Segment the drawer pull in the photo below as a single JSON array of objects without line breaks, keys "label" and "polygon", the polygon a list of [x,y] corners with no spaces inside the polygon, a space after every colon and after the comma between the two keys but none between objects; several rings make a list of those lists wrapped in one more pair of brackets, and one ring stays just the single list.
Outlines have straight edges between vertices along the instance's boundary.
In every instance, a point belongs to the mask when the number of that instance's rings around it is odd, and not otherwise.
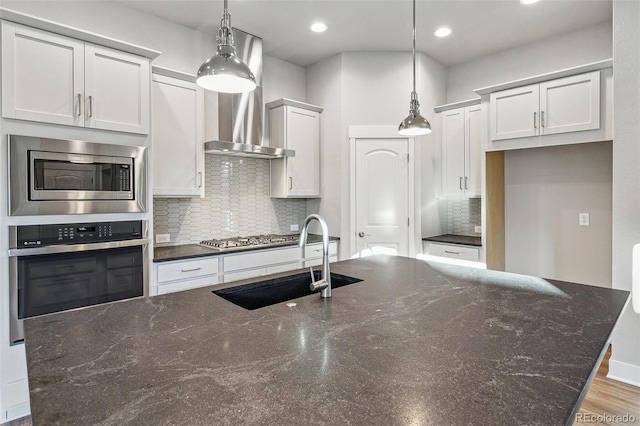
[{"label": "drawer pull", "polygon": [[197,268],[185,269],[181,269],[181,272],[191,272],[201,270],[201,267],[195,267]]},{"label": "drawer pull", "polygon": [[459,252],[445,250],[445,253],[450,254],[454,254],[458,255],[461,253]]}]

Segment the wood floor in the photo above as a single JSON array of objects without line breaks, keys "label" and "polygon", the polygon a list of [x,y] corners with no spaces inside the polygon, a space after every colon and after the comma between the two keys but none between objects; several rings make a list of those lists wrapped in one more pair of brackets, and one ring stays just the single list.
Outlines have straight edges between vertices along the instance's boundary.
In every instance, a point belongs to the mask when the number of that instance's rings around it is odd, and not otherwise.
[{"label": "wood floor", "polygon": [[[609,349],[599,368],[596,376],[593,380],[583,401],[573,426],[588,425],[623,425],[627,424],[640,425],[640,388],[605,378],[609,368],[609,361],[611,354]],[[630,420],[624,419],[625,414]],[[631,416],[636,420],[632,422]],[[615,416],[621,416],[617,420]]]},{"label": "wood floor", "polygon": [[[609,367],[610,349],[605,356],[599,368],[596,376],[590,386],[575,421],[574,426],[587,425],[591,426],[630,425],[640,426],[640,388],[605,378]],[[30,417],[26,417],[8,423],[8,426],[33,426]],[[633,417],[634,421],[624,421],[625,414],[628,418]],[[621,421],[617,421],[616,416],[620,416]]]}]

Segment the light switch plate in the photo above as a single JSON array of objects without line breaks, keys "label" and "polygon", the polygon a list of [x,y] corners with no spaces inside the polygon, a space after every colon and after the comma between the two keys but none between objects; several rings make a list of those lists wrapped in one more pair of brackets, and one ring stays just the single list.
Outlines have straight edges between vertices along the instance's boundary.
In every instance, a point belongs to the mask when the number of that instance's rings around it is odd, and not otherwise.
[{"label": "light switch plate", "polygon": [[169,243],[170,241],[170,234],[156,234],[156,243]]},{"label": "light switch plate", "polygon": [[481,233],[482,231],[482,227],[480,226],[475,226],[474,228],[474,232],[477,233]]},{"label": "light switch plate", "polygon": [[589,213],[579,213],[579,225],[582,226],[589,226],[590,224],[590,220]]},{"label": "light switch plate", "polygon": [[297,224],[294,224],[290,225],[290,231],[299,231],[299,225]]}]

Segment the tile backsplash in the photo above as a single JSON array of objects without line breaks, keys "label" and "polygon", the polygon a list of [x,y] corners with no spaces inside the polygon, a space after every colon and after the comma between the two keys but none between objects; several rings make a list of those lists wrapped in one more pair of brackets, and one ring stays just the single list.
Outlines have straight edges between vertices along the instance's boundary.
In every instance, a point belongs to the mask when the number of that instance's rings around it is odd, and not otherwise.
[{"label": "tile backsplash", "polygon": [[204,239],[221,238],[273,233],[278,234],[290,234],[290,224],[302,224],[307,214],[306,199],[273,199],[269,197],[270,187],[270,160],[220,155],[205,155],[205,197],[201,199],[154,198],[154,234],[171,234],[170,244],[186,244],[198,242]]},{"label": "tile backsplash", "polygon": [[447,200],[447,233],[453,234],[472,235],[479,235],[475,231],[475,226],[481,226],[481,198],[470,198],[468,199],[463,199]]}]

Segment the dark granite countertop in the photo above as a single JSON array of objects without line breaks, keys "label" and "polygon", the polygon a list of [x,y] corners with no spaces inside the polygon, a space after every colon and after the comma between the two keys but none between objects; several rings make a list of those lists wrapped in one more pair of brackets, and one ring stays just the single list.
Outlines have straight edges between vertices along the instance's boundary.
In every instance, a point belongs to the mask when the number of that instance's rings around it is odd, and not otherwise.
[{"label": "dark granite countertop", "polygon": [[[209,256],[215,256],[246,251],[261,250],[287,246],[296,245],[298,242],[289,242],[274,247],[254,246],[240,247],[233,250],[228,250],[223,252],[210,248],[201,246],[197,244],[190,244],[167,246],[155,246],[153,263],[193,258]],[[322,242],[321,236],[309,233],[307,241],[309,243]],[[330,241],[339,241],[339,238],[329,236]]]},{"label": "dark granite countertop", "polygon": [[33,425],[99,424],[103,425],[320,424],[391,425],[409,424],[452,425],[569,424],[605,350],[616,321],[628,297],[629,292],[383,255],[334,263],[331,271],[360,278],[364,281],[335,289],[329,300],[313,295],[297,299],[297,307],[287,307],[284,302],[249,312],[211,293],[212,288],[230,287],[257,279],[154,297],[128,300],[24,320]]},{"label": "dark granite countertop", "polygon": [[452,234],[445,234],[436,236],[422,238],[423,241],[442,242],[440,243],[454,244],[475,246],[482,247],[482,242],[481,237],[477,236],[460,235]]}]

